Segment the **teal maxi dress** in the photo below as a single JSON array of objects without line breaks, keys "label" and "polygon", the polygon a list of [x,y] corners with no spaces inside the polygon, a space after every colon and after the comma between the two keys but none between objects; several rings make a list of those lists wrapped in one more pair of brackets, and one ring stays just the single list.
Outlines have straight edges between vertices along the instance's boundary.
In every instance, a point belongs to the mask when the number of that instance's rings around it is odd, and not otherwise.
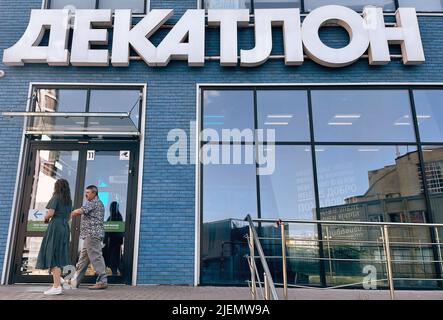
[{"label": "teal maxi dress", "polygon": [[71,264],[69,253],[69,244],[70,234],[69,221],[71,209],[71,205],[65,205],[59,196],[53,196],[45,208],[50,209],[54,209],[55,213],[50,221],[42,242],[39,252],[36,265],[36,269],[47,269],[55,267],[63,268],[65,266]]}]

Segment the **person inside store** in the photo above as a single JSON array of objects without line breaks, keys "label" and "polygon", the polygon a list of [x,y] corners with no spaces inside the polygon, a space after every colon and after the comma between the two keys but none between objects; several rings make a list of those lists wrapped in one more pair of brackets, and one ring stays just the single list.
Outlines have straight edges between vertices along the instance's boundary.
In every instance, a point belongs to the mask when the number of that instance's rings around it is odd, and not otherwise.
[{"label": "person inside store", "polygon": [[[105,261],[106,266],[110,268],[113,275],[118,275],[118,271],[122,272],[121,267],[121,248],[123,244],[124,236],[124,232],[105,232],[103,254]],[[119,210],[119,205],[117,201],[113,201],[110,205],[110,217],[105,221],[112,222],[123,221],[123,218]]]}]

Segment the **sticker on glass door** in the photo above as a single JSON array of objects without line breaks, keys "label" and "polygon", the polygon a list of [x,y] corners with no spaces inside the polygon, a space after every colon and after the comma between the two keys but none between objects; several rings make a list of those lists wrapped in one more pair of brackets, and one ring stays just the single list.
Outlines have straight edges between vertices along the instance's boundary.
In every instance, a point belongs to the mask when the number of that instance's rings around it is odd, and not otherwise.
[{"label": "sticker on glass door", "polygon": [[127,161],[131,160],[130,159],[130,151],[120,151],[120,160]]},{"label": "sticker on glass door", "polygon": [[91,161],[95,160],[95,150],[88,150],[87,153],[87,161]]}]

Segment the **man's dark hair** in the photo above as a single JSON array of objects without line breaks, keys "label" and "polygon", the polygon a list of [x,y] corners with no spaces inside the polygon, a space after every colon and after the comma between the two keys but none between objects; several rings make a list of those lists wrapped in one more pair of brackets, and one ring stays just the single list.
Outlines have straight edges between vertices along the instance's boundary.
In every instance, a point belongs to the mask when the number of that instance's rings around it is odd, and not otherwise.
[{"label": "man's dark hair", "polygon": [[91,191],[97,195],[98,197],[98,190],[97,186],[93,185],[89,185],[86,189]]}]

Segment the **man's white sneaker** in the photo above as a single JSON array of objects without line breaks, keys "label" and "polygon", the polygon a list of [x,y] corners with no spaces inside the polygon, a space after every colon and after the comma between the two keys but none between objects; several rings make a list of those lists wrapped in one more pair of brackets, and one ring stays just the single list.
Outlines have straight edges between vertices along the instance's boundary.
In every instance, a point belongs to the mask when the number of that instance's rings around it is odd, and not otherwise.
[{"label": "man's white sneaker", "polygon": [[49,289],[45,291],[44,292],[45,295],[57,295],[62,294],[62,288],[60,285],[58,288],[52,287]]}]

